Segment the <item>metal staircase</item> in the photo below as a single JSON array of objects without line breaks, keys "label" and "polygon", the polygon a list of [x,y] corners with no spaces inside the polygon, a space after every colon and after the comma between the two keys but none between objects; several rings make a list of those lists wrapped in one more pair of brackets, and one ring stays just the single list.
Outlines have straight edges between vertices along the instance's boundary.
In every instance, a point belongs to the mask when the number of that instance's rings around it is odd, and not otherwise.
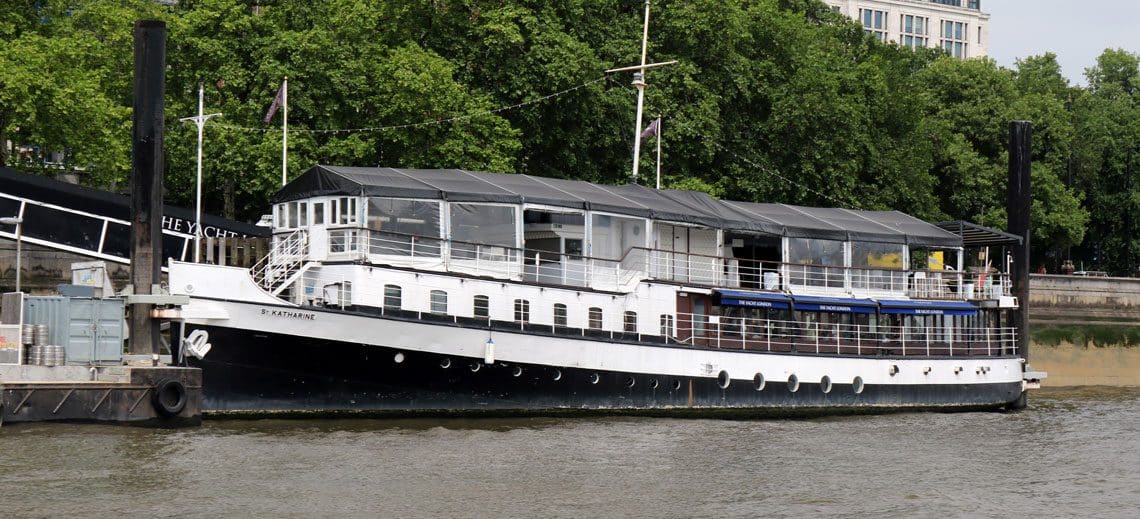
[{"label": "metal staircase", "polygon": [[308,233],[302,228],[288,235],[275,237],[273,246],[269,253],[251,268],[251,275],[257,284],[275,296],[283,292],[307,270],[316,263],[305,261],[309,238]]}]

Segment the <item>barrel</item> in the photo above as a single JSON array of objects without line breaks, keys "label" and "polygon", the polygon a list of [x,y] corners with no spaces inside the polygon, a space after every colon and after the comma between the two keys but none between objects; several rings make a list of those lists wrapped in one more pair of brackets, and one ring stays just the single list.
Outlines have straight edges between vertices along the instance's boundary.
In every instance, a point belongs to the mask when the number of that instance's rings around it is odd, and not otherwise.
[{"label": "barrel", "polygon": [[39,344],[30,346],[30,355],[29,364],[36,365],[44,365],[44,346]]},{"label": "barrel", "polygon": [[49,340],[48,333],[48,326],[45,324],[34,325],[33,344],[42,346],[47,345]]},{"label": "barrel", "polygon": [[23,324],[21,331],[21,343],[25,345],[33,344],[34,325],[30,324]]}]

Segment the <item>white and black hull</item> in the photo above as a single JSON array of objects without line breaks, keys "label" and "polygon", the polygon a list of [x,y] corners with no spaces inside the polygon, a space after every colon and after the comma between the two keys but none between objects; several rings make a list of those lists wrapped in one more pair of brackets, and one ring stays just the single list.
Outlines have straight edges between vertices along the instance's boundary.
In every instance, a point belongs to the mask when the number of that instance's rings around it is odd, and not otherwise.
[{"label": "white and black hull", "polygon": [[[225,312],[227,319],[187,320],[187,331],[200,328],[209,331],[213,348],[203,360],[190,359],[192,365],[203,369],[204,411],[217,414],[310,413],[336,414],[479,415],[598,413],[669,415],[768,416],[886,412],[904,410],[979,410],[1009,408],[1023,395],[1020,359],[1010,357],[902,358],[746,351],[628,341],[618,337],[578,337],[534,329],[511,329],[511,323],[489,326],[448,320],[424,321],[412,316],[280,306],[216,300],[200,302]],[[486,338],[493,338],[494,352],[487,351]]]}]

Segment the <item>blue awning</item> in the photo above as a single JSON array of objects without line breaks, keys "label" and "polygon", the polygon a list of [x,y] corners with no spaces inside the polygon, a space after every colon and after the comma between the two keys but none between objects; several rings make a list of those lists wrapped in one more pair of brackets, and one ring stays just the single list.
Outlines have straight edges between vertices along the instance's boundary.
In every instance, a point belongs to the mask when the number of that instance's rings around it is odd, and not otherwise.
[{"label": "blue awning", "polygon": [[978,309],[974,304],[963,301],[925,301],[903,300],[880,300],[881,313],[890,314],[929,315],[947,315],[970,316],[976,315]]},{"label": "blue awning", "polygon": [[720,304],[724,306],[735,306],[761,308],[788,309],[791,301],[786,295],[778,293],[764,292],[734,291],[736,290],[719,290],[720,297]]},{"label": "blue awning", "polygon": [[875,301],[868,299],[838,298],[808,296],[793,296],[795,310],[805,311],[826,312],[851,313],[875,313],[878,305]]}]

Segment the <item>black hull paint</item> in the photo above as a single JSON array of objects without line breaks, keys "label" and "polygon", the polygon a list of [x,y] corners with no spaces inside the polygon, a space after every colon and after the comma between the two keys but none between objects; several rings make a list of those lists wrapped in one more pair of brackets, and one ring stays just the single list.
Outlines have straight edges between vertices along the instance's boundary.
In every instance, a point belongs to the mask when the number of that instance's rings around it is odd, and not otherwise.
[{"label": "black hull paint", "polygon": [[211,414],[291,414],[435,416],[470,415],[642,414],[664,416],[719,416],[734,417],[793,416],[923,410],[951,411],[1003,409],[1021,397],[1021,383],[933,385],[865,385],[862,394],[855,394],[852,384],[835,382],[827,394],[818,382],[802,381],[793,393],[784,381],[766,383],[760,391],[752,381],[735,380],[723,389],[714,374],[707,377],[657,376],[507,363],[484,364],[482,359],[450,358],[442,355],[217,327],[199,327],[208,330],[214,347],[204,360],[190,359],[192,366],[203,368],[204,411]]}]

